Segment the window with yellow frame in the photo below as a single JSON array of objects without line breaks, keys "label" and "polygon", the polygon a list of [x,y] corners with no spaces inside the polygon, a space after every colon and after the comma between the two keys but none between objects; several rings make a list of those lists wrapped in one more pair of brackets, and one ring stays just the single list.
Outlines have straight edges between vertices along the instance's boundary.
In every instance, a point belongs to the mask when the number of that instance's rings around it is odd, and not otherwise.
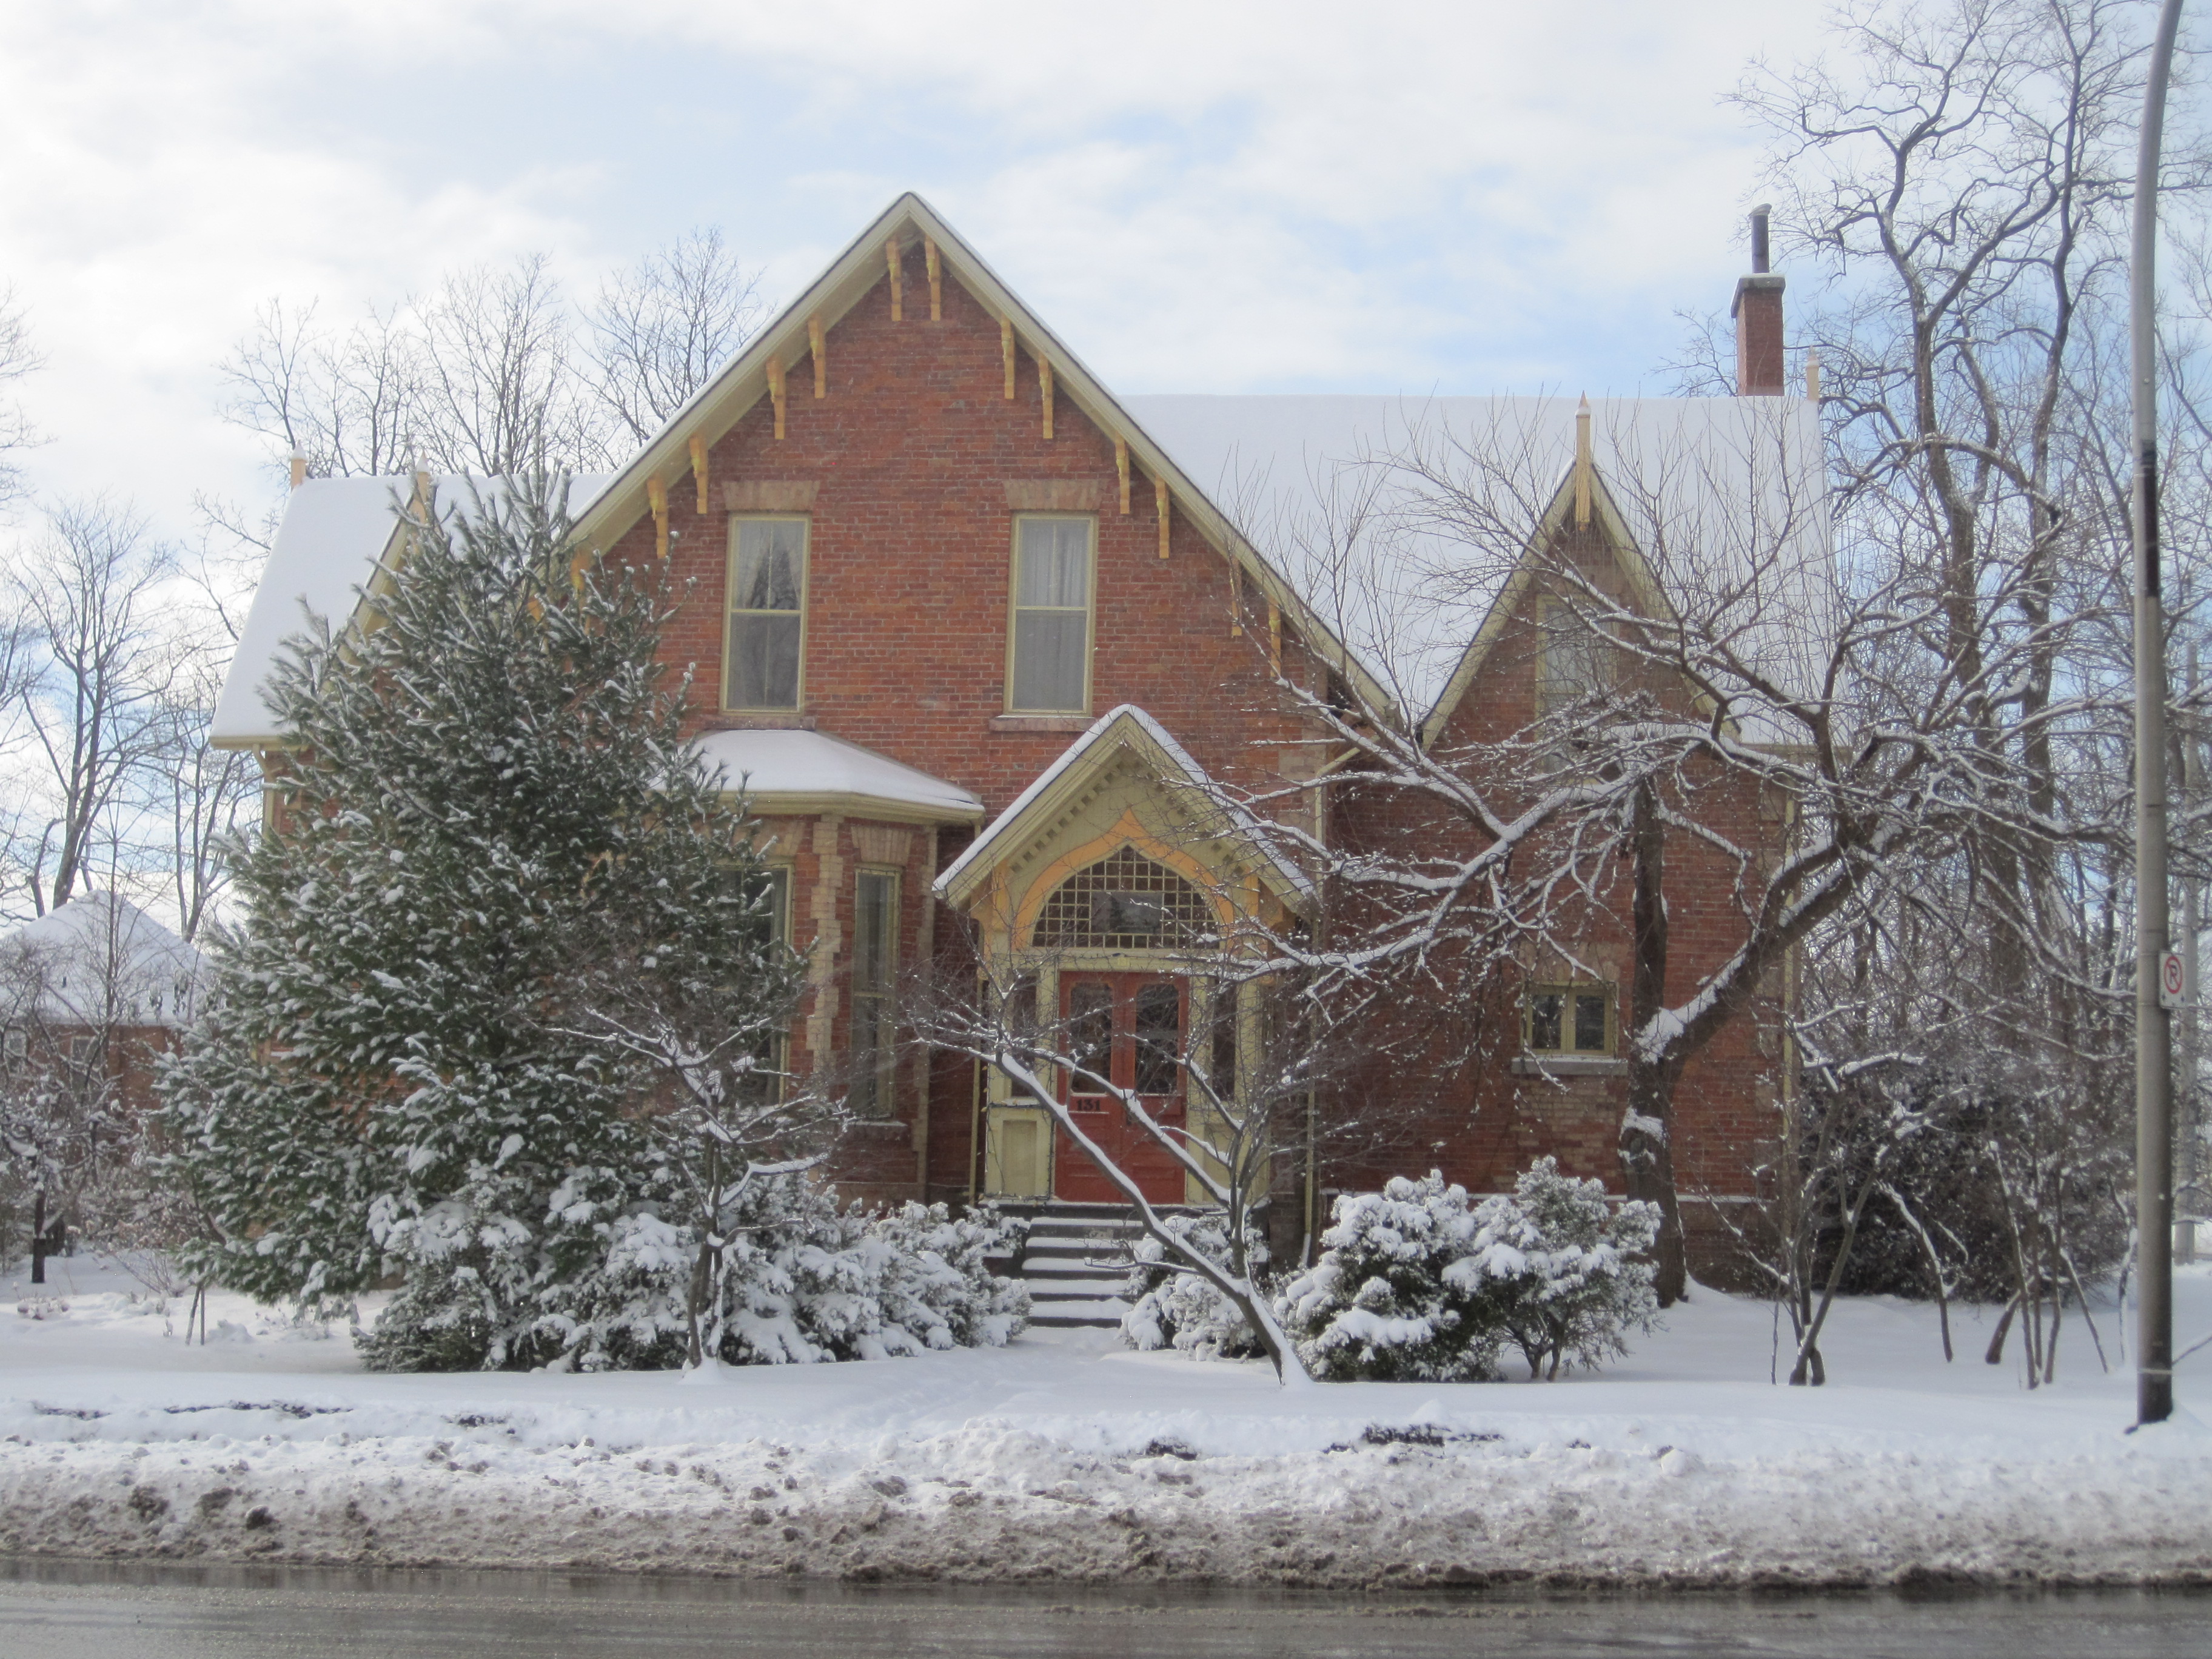
[{"label": "window with yellow frame", "polygon": [[805,517],[733,517],[730,532],[728,608],[724,667],[724,707],[735,711],[796,712],[801,706],[808,553],[809,522]]},{"label": "window with yellow frame", "polygon": [[1016,518],[1006,708],[1012,714],[1080,714],[1088,712],[1094,611],[1095,520],[1088,516],[1024,515]]},{"label": "window with yellow frame", "polygon": [[1524,1048],[1534,1055],[1601,1058],[1613,1054],[1617,1038],[1614,988],[1601,981],[1543,982],[1529,985],[1523,1007]]},{"label": "window with yellow frame", "polygon": [[[758,906],[750,921],[763,945],[788,945],[791,935],[791,866],[782,864],[767,864],[759,869],[753,894]],[[758,1033],[751,1049],[753,1065],[741,1085],[747,1100],[759,1104],[782,1098],[789,1070],[789,1033],[779,1030]]]}]

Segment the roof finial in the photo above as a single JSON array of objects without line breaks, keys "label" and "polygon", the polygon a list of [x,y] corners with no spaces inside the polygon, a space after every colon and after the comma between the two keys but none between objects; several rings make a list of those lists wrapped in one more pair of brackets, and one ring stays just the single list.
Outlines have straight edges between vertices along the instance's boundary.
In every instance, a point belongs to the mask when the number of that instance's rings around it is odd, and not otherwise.
[{"label": "roof finial", "polygon": [[1576,416],[1576,444],[1573,477],[1575,528],[1586,530],[1590,523],[1593,470],[1591,410],[1586,393],[1582,396]]}]

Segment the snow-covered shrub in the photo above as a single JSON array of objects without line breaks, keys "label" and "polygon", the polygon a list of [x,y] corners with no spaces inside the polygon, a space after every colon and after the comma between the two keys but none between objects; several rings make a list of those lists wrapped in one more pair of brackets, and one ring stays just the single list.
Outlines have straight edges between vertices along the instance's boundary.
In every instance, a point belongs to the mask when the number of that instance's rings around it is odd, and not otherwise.
[{"label": "snow-covered shrub", "polygon": [[994,1209],[953,1218],[945,1206],[908,1202],[869,1219],[868,1235],[902,1265],[895,1278],[890,1311],[902,1326],[941,1330],[948,1341],[929,1340],[929,1346],[1002,1346],[1025,1325],[1030,1306],[1026,1285],[991,1273],[986,1258],[1011,1253],[1029,1224],[1026,1219],[1000,1215]]},{"label": "snow-covered shrub", "polygon": [[[991,1273],[985,1257],[1005,1252],[1024,1223],[986,1212],[954,1219],[944,1206],[903,1205],[884,1211],[838,1206],[833,1193],[787,1174],[753,1182],[729,1218],[728,1245],[712,1263],[701,1326],[702,1351],[726,1364],[780,1364],[889,1357],[963,1346],[1003,1346],[1024,1326],[1029,1309],[1027,1287]],[[360,1339],[371,1369],[451,1369],[485,1364],[591,1370],[678,1368],[690,1348],[690,1287],[702,1255],[695,1231],[647,1210],[618,1205],[620,1188],[586,1170],[560,1191],[550,1230],[588,1233],[598,1243],[594,1262],[548,1279],[538,1290],[538,1313],[529,1327],[492,1358],[471,1265],[459,1261],[435,1279],[412,1279],[375,1329]],[[428,1282],[443,1288],[434,1302],[418,1287]]]},{"label": "snow-covered shrub", "polygon": [[1393,1177],[1380,1193],[1346,1194],[1336,1199],[1319,1260],[1285,1286],[1279,1303],[1281,1316],[1310,1372],[1328,1380],[1487,1380],[1494,1377],[1503,1330],[1480,1317],[1470,1297],[1448,1280],[1447,1270],[1472,1250],[1478,1226],[1465,1189],[1433,1172],[1423,1180]]},{"label": "snow-covered shrub", "polygon": [[1650,1246],[1659,1221],[1654,1206],[1636,1201],[1613,1207],[1600,1182],[1561,1176],[1548,1157],[1520,1176],[1515,1193],[1471,1203],[1466,1190],[1433,1172],[1422,1181],[1393,1178],[1380,1194],[1349,1194],[1337,1200],[1320,1261],[1286,1285],[1278,1306],[1312,1372],[1330,1379],[1484,1380],[1497,1377],[1498,1356],[1508,1342],[1521,1351],[1534,1376],[1555,1376],[1565,1364],[1593,1366],[1624,1351],[1624,1332],[1648,1328],[1656,1308],[1651,1265],[1637,1258]]},{"label": "snow-covered shrub", "polygon": [[[1122,1337],[1135,1348],[1148,1351],[1172,1347],[1201,1358],[1261,1357],[1267,1352],[1241,1310],[1203,1276],[1170,1266],[1170,1254],[1160,1242],[1146,1236],[1132,1246],[1133,1261],[1123,1293],[1133,1304],[1120,1323]],[[1167,1229],[1216,1262],[1227,1262],[1230,1252],[1224,1218],[1217,1212],[1166,1217]],[[1264,1247],[1255,1248],[1252,1267],[1255,1278],[1264,1265]]]},{"label": "snow-covered shrub", "polygon": [[1532,1376],[1556,1377],[1564,1365],[1595,1366],[1626,1352],[1625,1332],[1650,1329],[1657,1309],[1654,1265],[1642,1258],[1654,1242],[1661,1218],[1656,1205],[1633,1200],[1613,1206],[1601,1181],[1561,1176],[1553,1158],[1545,1158],[1519,1176],[1514,1195],[1487,1198],[1476,1210],[1474,1249],[1444,1270],[1448,1282],[1477,1299],[1485,1318],[1495,1322],[1527,1359]]}]

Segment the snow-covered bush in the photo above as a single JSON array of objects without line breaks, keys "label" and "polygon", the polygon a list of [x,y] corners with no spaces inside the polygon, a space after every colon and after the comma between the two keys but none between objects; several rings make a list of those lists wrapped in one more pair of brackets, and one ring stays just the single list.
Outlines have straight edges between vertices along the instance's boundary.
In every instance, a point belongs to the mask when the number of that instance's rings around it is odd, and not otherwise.
[{"label": "snow-covered bush", "polygon": [[1286,1285],[1278,1306],[1314,1374],[1337,1380],[1485,1380],[1497,1377],[1499,1354],[1509,1342],[1526,1358],[1533,1376],[1556,1376],[1563,1364],[1593,1366],[1624,1350],[1624,1332],[1648,1328],[1656,1308],[1650,1263],[1637,1259],[1651,1243],[1659,1221],[1654,1206],[1635,1201],[1613,1207],[1601,1182],[1563,1176],[1547,1157],[1521,1175],[1515,1193],[1471,1203],[1466,1190],[1433,1172],[1421,1181],[1395,1177],[1380,1194],[1349,1194],[1337,1200],[1319,1261]]},{"label": "snow-covered bush", "polygon": [[[1121,1322],[1121,1336],[1135,1348],[1148,1351],[1172,1347],[1202,1358],[1262,1357],[1267,1352],[1248,1319],[1218,1288],[1198,1274],[1169,1266],[1169,1252],[1160,1242],[1146,1236],[1131,1247],[1133,1261],[1123,1293],[1133,1304]],[[1225,1218],[1217,1212],[1166,1217],[1167,1229],[1216,1262],[1227,1262],[1230,1255]],[[1252,1265],[1255,1280],[1265,1262],[1264,1247],[1256,1247]]]},{"label": "snow-covered bush", "polygon": [[1473,1294],[1528,1362],[1531,1377],[1555,1378],[1564,1365],[1589,1368],[1626,1352],[1625,1332],[1650,1329],[1657,1310],[1654,1265],[1643,1258],[1656,1236],[1661,1217],[1656,1205],[1633,1200],[1613,1206],[1601,1181],[1561,1176],[1553,1158],[1545,1158],[1519,1176],[1514,1195],[1488,1198],[1476,1209],[1475,1249],[1444,1271],[1455,1287]]},{"label": "snow-covered bush", "polygon": [[1311,1373],[1329,1380],[1487,1380],[1494,1377],[1503,1331],[1480,1317],[1470,1297],[1448,1280],[1447,1270],[1470,1253],[1478,1227],[1465,1189],[1432,1173],[1423,1181],[1395,1176],[1379,1193],[1345,1194],[1336,1199],[1319,1260],[1284,1287],[1280,1313]]},{"label": "snow-covered bush", "polygon": [[[729,1244],[714,1264],[702,1304],[702,1352],[726,1364],[778,1364],[890,1357],[963,1346],[1004,1346],[1027,1322],[1027,1287],[990,1273],[985,1256],[1003,1252],[1024,1223],[986,1213],[953,1218],[944,1206],[840,1209],[832,1194],[793,1175],[754,1182],[732,1218]],[[432,1299],[411,1279],[374,1330],[359,1339],[372,1370],[453,1369],[488,1364],[549,1365],[563,1370],[672,1369],[684,1364],[690,1345],[690,1286],[702,1257],[694,1230],[647,1211],[606,1206],[616,1189],[586,1172],[561,1192],[561,1226],[588,1232],[599,1241],[599,1257],[590,1267],[550,1279],[540,1288],[538,1316],[495,1357],[466,1262],[436,1280],[445,1293]]]}]

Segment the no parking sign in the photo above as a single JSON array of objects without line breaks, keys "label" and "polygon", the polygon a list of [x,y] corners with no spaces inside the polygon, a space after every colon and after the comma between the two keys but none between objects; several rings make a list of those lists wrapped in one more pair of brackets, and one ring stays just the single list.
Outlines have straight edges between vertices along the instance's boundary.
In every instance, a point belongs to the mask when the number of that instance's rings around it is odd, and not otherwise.
[{"label": "no parking sign", "polygon": [[2161,1008],[2172,1010],[2194,1003],[2193,975],[2185,953],[2170,949],[2162,954],[2160,963],[2159,999]]}]

